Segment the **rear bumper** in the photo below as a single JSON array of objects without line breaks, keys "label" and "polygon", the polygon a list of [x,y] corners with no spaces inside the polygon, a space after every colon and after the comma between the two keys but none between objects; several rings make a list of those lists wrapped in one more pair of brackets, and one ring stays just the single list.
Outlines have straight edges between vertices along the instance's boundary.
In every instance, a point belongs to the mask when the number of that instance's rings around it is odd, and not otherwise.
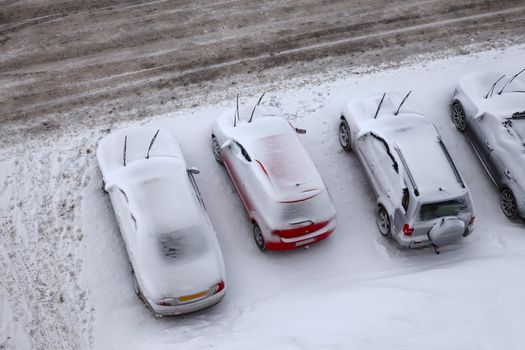
[{"label": "rear bumper", "polygon": [[226,288],[218,293],[204,299],[190,303],[180,305],[172,306],[163,306],[152,303],[148,300],[144,300],[148,306],[156,316],[161,317],[167,317],[180,315],[195,312],[215,305],[221,301],[224,297],[226,292]]},{"label": "rear bumper", "polygon": [[271,240],[266,240],[266,249],[271,250],[289,250],[297,248],[303,248],[312,244],[314,244],[326,238],[335,230],[336,224],[335,219],[326,226],[322,228],[322,229],[292,238],[287,238],[277,237],[273,236]]}]

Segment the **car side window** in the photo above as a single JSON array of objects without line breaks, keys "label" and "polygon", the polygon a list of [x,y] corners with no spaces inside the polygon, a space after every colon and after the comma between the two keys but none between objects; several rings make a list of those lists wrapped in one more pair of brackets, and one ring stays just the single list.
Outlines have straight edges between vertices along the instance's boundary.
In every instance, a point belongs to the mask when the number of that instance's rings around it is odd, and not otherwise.
[{"label": "car side window", "polygon": [[250,162],[252,161],[250,156],[246,150],[239,142],[235,141],[235,143],[239,148],[243,157],[244,157],[246,161]]},{"label": "car side window", "polygon": [[403,194],[401,202],[403,209],[404,207],[405,212],[408,210],[410,198],[408,188],[406,187],[404,188],[403,189]]}]

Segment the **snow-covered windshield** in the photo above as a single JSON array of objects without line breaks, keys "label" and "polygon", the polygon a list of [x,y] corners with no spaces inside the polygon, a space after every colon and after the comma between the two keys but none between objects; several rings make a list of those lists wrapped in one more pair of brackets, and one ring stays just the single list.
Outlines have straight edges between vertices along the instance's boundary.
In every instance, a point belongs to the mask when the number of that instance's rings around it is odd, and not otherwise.
[{"label": "snow-covered windshield", "polygon": [[161,234],[157,236],[158,247],[163,259],[177,261],[184,260],[189,257],[195,257],[200,255],[206,251],[207,247],[207,242],[203,236],[202,228],[198,226],[194,226],[186,229],[166,234]]},{"label": "snow-covered windshield", "polygon": [[467,212],[469,210],[468,201],[464,198],[457,199],[440,202],[423,204],[420,209],[420,220],[424,221],[431,220],[443,217],[450,216],[456,216],[461,213]]}]

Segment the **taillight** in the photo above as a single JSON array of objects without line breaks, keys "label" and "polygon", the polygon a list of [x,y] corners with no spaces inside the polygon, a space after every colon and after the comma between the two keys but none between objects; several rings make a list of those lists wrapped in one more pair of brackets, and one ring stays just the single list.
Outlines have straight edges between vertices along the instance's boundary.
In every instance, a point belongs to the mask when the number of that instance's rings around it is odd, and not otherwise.
[{"label": "taillight", "polygon": [[224,281],[221,280],[220,282],[216,284],[215,289],[215,293],[213,294],[216,294],[220,292],[225,288],[225,284]]},{"label": "taillight", "polygon": [[404,224],[403,228],[402,231],[403,229],[403,234],[406,236],[411,236],[414,230],[414,229],[412,226],[411,228],[409,224]]},{"label": "taillight", "polygon": [[470,225],[474,224],[475,218],[475,216],[472,216],[468,224],[469,225]]}]

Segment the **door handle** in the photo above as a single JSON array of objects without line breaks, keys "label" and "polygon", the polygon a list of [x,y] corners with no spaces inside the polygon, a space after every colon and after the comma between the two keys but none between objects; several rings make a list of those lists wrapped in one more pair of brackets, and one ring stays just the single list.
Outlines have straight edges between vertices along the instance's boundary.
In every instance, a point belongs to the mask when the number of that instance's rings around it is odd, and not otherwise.
[{"label": "door handle", "polygon": [[494,149],[491,145],[488,140],[485,140],[485,143],[487,147],[490,151],[493,151]]}]

